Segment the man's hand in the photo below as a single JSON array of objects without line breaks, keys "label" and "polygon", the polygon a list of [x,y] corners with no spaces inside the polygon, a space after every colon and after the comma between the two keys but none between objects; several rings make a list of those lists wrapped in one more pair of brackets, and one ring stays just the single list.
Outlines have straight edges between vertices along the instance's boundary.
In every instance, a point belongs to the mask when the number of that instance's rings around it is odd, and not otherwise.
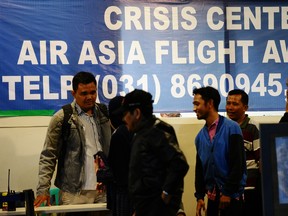
[{"label": "man's hand", "polygon": [[176,215],[177,216],[186,216],[186,214],[183,209],[179,209]]},{"label": "man's hand", "polygon": [[171,199],[171,195],[167,194],[166,194],[163,192],[162,191],[161,197],[162,199],[165,204],[169,204],[169,203]]},{"label": "man's hand", "polygon": [[106,189],[107,191],[106,186],[106,185],[101,182],[98,182],[96,188],[96,190],[100,193],[106,193]]},{"label": "man's hand", "polygon": [[96,155],[94,161],[94,166],[96,175],[97,173],[97,172],[99,168],[100,165],[99,162],[100,159],[98,155]]},{"label": "man's hand", "polygon": [[34,207],[38,207],[43,203],[45,203],[46,206],[51,206],[50,201],[50,196],[48,195],[41,195],[37,196],[34,202]]},{"label": "man's hand", "polygon": [[202,215],[201,210],[203,210],[205,212],[206,211],[205,207],[205,203],[203,199],[199,199],[197,202],[196,212],[196,216],[201,216]]},{"label": "man's hand", "polygon": [[223,195],[220,197],[219,208],[220,209],[224,209],[230,205],[231,197]]}]

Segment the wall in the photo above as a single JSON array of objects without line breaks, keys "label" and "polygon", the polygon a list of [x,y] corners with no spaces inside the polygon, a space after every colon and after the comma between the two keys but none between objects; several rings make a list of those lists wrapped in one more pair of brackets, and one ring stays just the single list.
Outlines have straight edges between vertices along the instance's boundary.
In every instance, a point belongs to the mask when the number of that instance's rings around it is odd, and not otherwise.
[{"label": "wall", "polygon": [[[0,118],[0,161],[0,191],[7,191],[8,173],[9,168],[11,171],[11,184],[10,189],[18,191],[31,188],[36,191],[39,155],[42,148],[46,132],[51,117],[6,117],[4,118]],[[200,121],[193,117],[183,117],[181,118],[163,118],[163,120],[173,125],[177,134],[180,146],[187,158],[190,168],[185,180],[185,184],[183,200],[186,211],[188,215],[195,215],[195,210],[196,202],[194,198],[194,180],[195,154],[194,139],[199,130],[203,127],[204,121]],[[271,123],[278,122],[281,116],[256,116],[252,118],[261,123]]]}]

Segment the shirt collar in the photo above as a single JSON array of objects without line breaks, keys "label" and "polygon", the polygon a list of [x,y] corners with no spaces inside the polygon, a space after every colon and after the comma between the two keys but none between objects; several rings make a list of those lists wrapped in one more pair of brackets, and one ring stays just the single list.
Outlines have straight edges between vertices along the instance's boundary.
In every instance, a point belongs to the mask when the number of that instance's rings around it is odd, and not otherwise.
[{"label": "shirt collar", "polygon": [[208,130],[212,129],[215,125],[216,128],[219,122],[219,117],[208,127],[207,125]]},{"label": "shirt collar", "polygon": [[245,114],[245,118],[241,124],[241,126],[240,124],[241,129],[246,128],[246,127],[249,122],[250,118],[249,119],[248,114]]},{"label": "shirt collar", "polygon": [[[75,109],[78,115],[79,116],[83,115],[87,115],[75,101]],[[95,109],[94,107],[93,117],[94,117],[96,112],[95,113]]]}]

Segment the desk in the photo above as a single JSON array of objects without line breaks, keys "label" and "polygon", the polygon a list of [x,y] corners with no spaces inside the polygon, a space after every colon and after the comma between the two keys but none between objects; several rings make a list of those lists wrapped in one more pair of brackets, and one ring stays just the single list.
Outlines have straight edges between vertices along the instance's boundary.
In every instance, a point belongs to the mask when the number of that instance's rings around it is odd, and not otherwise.
[{"label": "desk", "polygon": [[[88,204],[70,205],[48,206],[46,206],[35,208],[35,214],[47,213],[76,212],[98,211],[103,211],[107,210],[106,205],[106,203],[96,203],[92,204]],[[24,206],[19,208],[16,208],[16,211],[2,211],[0,208],[0,215],[25,215],[26,213]]]}]

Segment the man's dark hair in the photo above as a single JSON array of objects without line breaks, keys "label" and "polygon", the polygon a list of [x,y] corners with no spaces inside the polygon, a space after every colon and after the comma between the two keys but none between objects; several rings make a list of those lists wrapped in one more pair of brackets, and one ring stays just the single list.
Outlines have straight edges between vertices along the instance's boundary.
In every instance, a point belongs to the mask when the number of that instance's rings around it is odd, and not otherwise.
[{"label": "man's dark hair", "polygon": [[249,97],[247,93],[243,90],[239,89],[235,89],[230,91],[229,90],[228,96],[235,95],[241,95],[241,101],[244,105],[248,105],[249,103]]},{"label": "man's dark hair", "polygon": [[205,102],[206,104],[209,100],[213,100],[213,104],[216,111],[218,112],[219,105],[221,100],[220,95],[217,89],[214,88],[210,86],[206,86],[206,87],[197,88],[193,90],[193,95],[198,94],[202,96],[202,98]]},{"label": "man's dark hair", "polygon": [[78,87],[78,86],[80,83],[84,84],[88,84],[92,82],[97,86],[96,82],[95,77],[92,73],[88,72],[80,71],[82,72],[78,72],[73,78],[72,82],[72,86],[74,91],[77,91]]}]

